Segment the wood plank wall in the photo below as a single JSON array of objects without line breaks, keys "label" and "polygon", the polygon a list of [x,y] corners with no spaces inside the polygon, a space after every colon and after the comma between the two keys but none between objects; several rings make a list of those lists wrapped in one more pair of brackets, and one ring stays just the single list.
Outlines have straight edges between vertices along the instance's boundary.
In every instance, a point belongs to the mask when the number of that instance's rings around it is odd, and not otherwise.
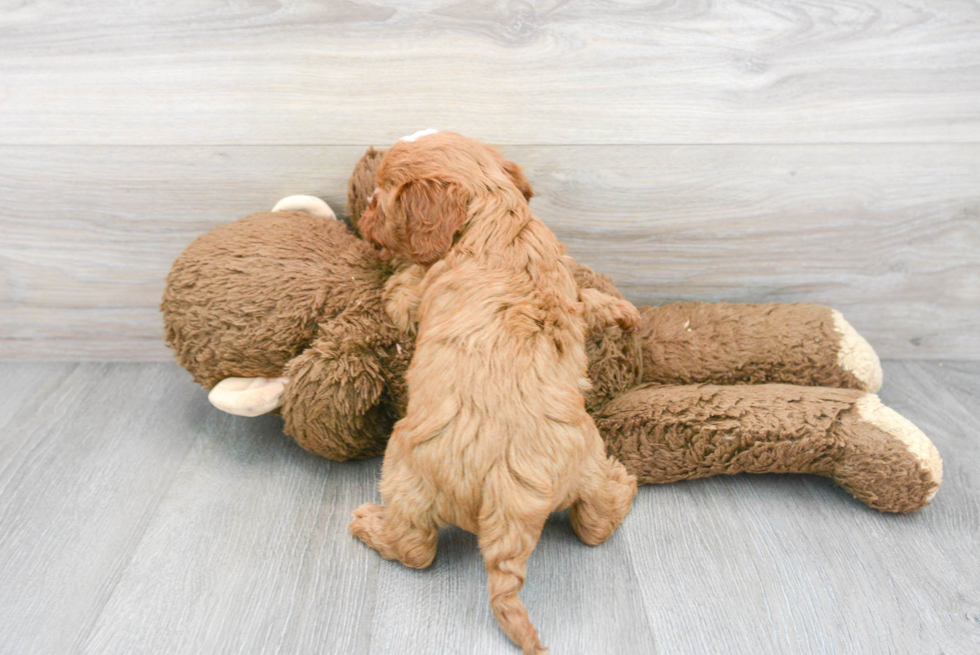
[{"label": "wood plank wall", "polygon": [[679,3],[472,0],[293,2],[186,0],[164,3],[32,1],[0,6],[0,358],[166,360],[157,306],[170,261],[198,234],[295,193],[315,193],[342,210],[346,177],[367,145],[385,145],[421,127],[452,129],[501,145],[506,155],[524,165],[538,194],[532,205],[580,259],[611,275],[634,303],[658,303],[681,299],[820,302],[838,307],[886,358],[980,358],[980,4],[956,0],[767,2],[726,0]]}]

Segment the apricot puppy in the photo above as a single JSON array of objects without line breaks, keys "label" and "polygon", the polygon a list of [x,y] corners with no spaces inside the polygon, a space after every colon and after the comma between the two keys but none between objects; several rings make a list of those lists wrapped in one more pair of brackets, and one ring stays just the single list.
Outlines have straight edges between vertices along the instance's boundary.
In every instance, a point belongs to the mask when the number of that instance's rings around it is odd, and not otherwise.
[{"label": "apricot puppy", "polygon": [[417,329],[416,350],[407,374],[409,397],[406,416],[396,424],[385,453],[380,490],[384,505],[366,504],[355,510],[350,532],[386,557],[416,568],[427,567],[435,557],[438,527],[451,523],[477,535],[487,570],[491,606],[504,632],[527,653],[545,653],[518,593],[525,579],[527,561],[551,512],[570,507],[570,521],[580,540],[593,546],[605,542],[624,518],[636,493],[636,481],[619,462],[606,456],[603,441],[585,408],[582,390],[588,388],[585,336],[590,327],[616,323],[625,329],[637,329],[638,311],[629,303],[597,291],[578,289],[561,244],[529,208],[530,186],[520,169],[490,148],[458,134],[439,132],[396,144],[386,154],[377,172],[377,191],[359,225],[366,238],[413,264],[388,281],[387,310],[403,330]]}]

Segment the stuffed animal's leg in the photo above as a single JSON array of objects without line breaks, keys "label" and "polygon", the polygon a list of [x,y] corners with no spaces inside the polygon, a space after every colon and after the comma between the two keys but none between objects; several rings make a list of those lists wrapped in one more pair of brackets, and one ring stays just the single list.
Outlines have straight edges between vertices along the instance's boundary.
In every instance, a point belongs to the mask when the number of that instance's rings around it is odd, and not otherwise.
[{"label": "stuffed animal's leg", "polygon": [[388,345],[392,328],[371,320],[372,316],[357,306],[348,315],[342,314],[321,325],[316,339],[308,348],[288,362],[283,373],[290,380],[283,391],[281,412],[285,422],[284,431],[306,450],[330,459],[342,460],[377,456],[382,453],[395,419],[395,409],[382,401],[388,377],[387,365],[394,356],[395,344]]},{"label": "stuffed animal's leg", "polygon": [[[331,323],[306,350],[287,363],[282,377],[226,378],[213,387],[208,396],[211,403],[220,410],[236,415],[252,417],[280,410],[285,423],[284,431],[306,450],[327,458],[337,460],[371,457],[381,454],[399,409],[382,403],[382,392],[393,382],[398,383],[411,354],[397,343],[386,348],[371,342],[383,331],[372,332],[363,327],[350,327],[348,339],[344,337],[345,322],[340,318]],[[392,351],[381,361],[386,350]],[[400,364],[399,370],[390,370]]]},{"label": "stuffed animal's leg", "polygon": [[643,344],[643,381],[667,384],[689,384],[694,383],[735,384],[786,383],[812,386],[850,388],[875,392],[881,387],[882,371],[878,357],[871,347],[838,312],[824,306],[802,303],[740,304],[688,302],[640,309],[642,318],[640,331]]},{"label": "stuffed animal's leg", "polygon": [[716,386],[712,385],[663,386],[647,385],[623,394],[605,406],[596,420],[610,454],[618,458],[641,484],[672,482],[721,474],[750,473],[809,473],[830,477],[863,502],[876,509],[889,512],[910,512],[927,505],[938,489],[942,475],[942,460],[930,440],[910,422],[882,404],[875,395],[855,390],[779,385]]}]

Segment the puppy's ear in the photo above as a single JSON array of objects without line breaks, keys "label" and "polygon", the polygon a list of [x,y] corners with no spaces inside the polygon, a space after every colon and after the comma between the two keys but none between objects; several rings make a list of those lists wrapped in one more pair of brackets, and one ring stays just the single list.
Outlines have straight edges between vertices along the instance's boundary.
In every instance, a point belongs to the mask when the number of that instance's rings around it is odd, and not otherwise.
[{"label": "puppy's ear", "polygon": [[406,234],[409,257],[417,264],[431,265],[444,256],[452,245],[456,232],[462,228],[466,218],[467,204],[465,193],[457,185],[429,179],[419,179],[405,184],[399,189],[396,196],[406,219]]},{"label": "puppy's ear", "polygon": [[510,161],[505,160],[502,162],[504,170],[511,178],[524,196],[526,200],[530,200],[534,194],[530,183],[524,174],[520,166]]}]

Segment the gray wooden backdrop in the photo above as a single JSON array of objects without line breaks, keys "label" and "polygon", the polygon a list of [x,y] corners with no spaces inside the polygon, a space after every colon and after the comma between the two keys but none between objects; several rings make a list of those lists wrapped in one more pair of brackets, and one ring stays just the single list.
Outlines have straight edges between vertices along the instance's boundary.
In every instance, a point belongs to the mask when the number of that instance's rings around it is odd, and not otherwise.
[{"label": "gray wooden backdrop", "polygon": [[197,235],[218,224],[268,207],[284,194],[315,192],[342,209],[346,177],[362,151],[423,127],[454,129],[496,144],[525,167],[539,194],[532,205],[582,260],[611,275],[637,304],[682,299],[821,302],[840,308],[885,357],[979,359],[980,340],[980,4],[958,0],[816,0],[807,3],[722,0],[693,2],[460,0],[296,2],[185,0],[165,2],[0,2],[0,358],[165,360],[157,305],[170,261]]}]

